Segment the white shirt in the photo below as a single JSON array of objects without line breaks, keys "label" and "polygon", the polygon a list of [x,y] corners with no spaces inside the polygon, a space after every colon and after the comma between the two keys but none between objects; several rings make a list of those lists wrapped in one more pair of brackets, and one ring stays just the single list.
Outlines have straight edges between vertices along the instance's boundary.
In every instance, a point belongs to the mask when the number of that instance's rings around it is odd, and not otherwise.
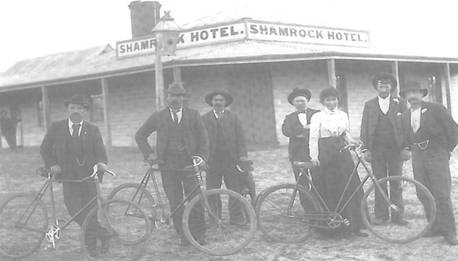
[{"label": "white shirt", "polygon": [[298,114],[298,118],[300,122],[304,127],[307,126],[307,115],[306,110],[304,113],[300,113]]},{"label": "white shirt", "polygon": [[411,109],[411,125],[414,132],[415,133],[417,132],[420,127],[421,115],[421,107],[417,109],[414,109],[416,110]]},{"label": "white shirt", "polygon": [[[71,137],[73,134],[73,124],[77,124],[79,123],[73,123],[69,118],[68,121],[68,126]],[[81,134],[82,129],[83,121],[80,122],[79,125],[80,124],[78,132],[78,136],[82,135]]]},{"label": "white shirt", "polygon": [[219,115],[214,109],[213,112],[217,120],[219,118],[222,113],[223,115],[225,111],[224,110],[219,113]]},{"label": "white shirt", "polygon": [[[178,123],[180,123],[182,118],[182,108],[180,108],[179,111],[176,112],[176,113],[178,117]],[[170,111],[171,117],[174,121],[175,120],[174,117],[171,107],[170,109],[169,107]]]},{"label": "white shirt", "polygon": [[384,114],[388,114],[387,113],[389,109],[390,103],[390,94],[388,97],[384,98],[383,98],[379,96],[378,97],[378,102],[381,110]]},{"label": "white shirt", "polygon": [[324,110],[314,114],[311,119],[310,128],[310,134],[309,145],[310,155],[313,161],[318,158],[318,142],[319,138],[332,137],[340,136],[345,132],[349,132],[349,122],[348,117],[346,113],[338,109],[331,111],[326,108]]}]

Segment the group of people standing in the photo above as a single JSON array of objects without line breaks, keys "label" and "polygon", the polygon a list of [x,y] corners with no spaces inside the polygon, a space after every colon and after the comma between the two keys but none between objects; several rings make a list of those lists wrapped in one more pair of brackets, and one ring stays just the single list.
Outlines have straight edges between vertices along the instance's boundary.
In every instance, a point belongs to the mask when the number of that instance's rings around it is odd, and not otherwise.
[{"label": "group of people standing", "polygon": [[[373,85],[379,95],[365,104],[361,128],[361,142],[350,136],[348,115],[339,109],[339,92],[334,88],[326,88],[320,92],[320,101],[325,109],[320,111],[307,107],[312,95],[308,89],[294,89],[287,99],[297,110],[286,116],[282,128],[284,135],[289,137],[289,157],[291,161],[311,161],[318,167],[313,173],[313,181],[329,207],[335,207],[354,165],[350,152],[340,150],[345,144],[363,142],[368,151],[364,158],[371,163],[376,178],[401,175],[403,161],[412,156],[414,176],[432,192],[438,207],[437,219],[428,236],[443,235],[450,245],[458,244],[450,194],[450,179],[449,156],[457,143],[456,124],[443,106],[423,101],[427,91],[416,83],[406,84],[401,93],[405,100],[394,95],[398,83],[391,75],[383,74],[374,77]],[[201,117],[199,112],[183,105],[188,93],[181,83],[173,83],[166,91],[167,107],[152,114],[136,132],[135,139],[145,160],[160,162],[162,182],[171,209],[175,209],[186,195],[199,185],[198,177],[191,171],[182,170],[193,163],[193,158],[208,164],[207,189],[220,188],[223,180],[227,188],[240,193],[243,188],[237,165],[248,161],[246,144],[242,124],[238,116],[227,108],[233,102],[233,98],[227,91],[214,91],[205,96],[205,101],[212,109]],[[68,113],[68,118],[51,125],[41,145],[41,154],[46,166],[55,175],[61,175],[67,179],[79,179],[89,176],[94,166],[104,170],[108,161],[99,128],[85,120],[89,104],[83,96],[74,96],[65,103]],[[95,185],[91,183],[67,183],[63,188],[65,205],[71,214],[75,214],[95,194]],[[343,214],[352,224],[348,232],[357,236],[366,236],[360,215],[359,206],[363,193],[362,188]],[[101,241],[102,252],[108,248],[110,235],[94,220],[87,242],[91,253],[96,254],[97,239]],[[199,244],[205,244],[204,209],[195,209],[190,218],[190,231]],[[230,223],[242,227],[245,221],[239,207],[229,201]],[[183,210],[179,209],[173,217],[174,225],[183,245],[190,245],[184,236],[181,222]],[[376,223],[381,224],[389,220],[388,211],[383,204],[376,204]],[[402,192],[400,186],[390,186],[390,198],[402,209]],[[221,213],[221,201],[215,197],[209,202],[217,212]],[[400,214],[391,218],[391,222],[401,225],[407,225]],[[148,137],[156,131],[156,145],[153,149],[148,142]],[[353,175],[350,185],[356,188],[361,182],[358,175]],[[76,220],[81,225],[87,213],[82,212]],[[298,178],[299,170],[293,165],[294,176]],[[411,105],[409,110],[406,101]]]},{"label": "group of people standing", "polygon": [[[458,142],[458,127],[447,110],[442,105],[428,102],[423,100],[427,93],[427,88],[422,88],[418,82],[407,82],[400,93],[401,97],[397,96],[397,81],[391,74],[382,73],[374,77],[372,83],[378,95],[364,104],[360,140],[350,137],[348,115],[339,109],[339,92],[334,88],[328,88],[321,91],[320,100],[324,108],[321,112],[307,107],[312,93],[306,89],[296,89],[288,96],[288,100],[297,110],[286,116],[282,128],[283,134],[289,138],[289,153],[291,162],[298,161],[311,161],[317,168],[312,170],[313,183],[330,209],[335,208],[349,178],[351,178],[349,190],[356,189],[361,182],[358,175],[350,176],[355,166],[349,151],[341,150],[347,144],[357,144],[362,143],[366,151],[363,158],[371,164],[374,175],[378,179],[390,176],[402,176],[402,163],[412,157],[413,177],[431,191],[437,206],[437,217],[432,227],[425,235],[427,237],[442,236],[449,245],[458,245],[451,199],[451,176],[449,162],[450,156]],[[382,225],[388,222],[401,226],[409,225],[402,215],[404,207],[402,197],[402,188],[400,183],[392,183],[388,194],[391,200],[401,211],[392,214],[390,219],[388,208],[378,192],[375,196],[375,219],[371,221],[376,225]],[[359,210],[363,192],[361,188],[353,198],[350,205],[343,212],[343,216],[351,221],[350,229],[344,232],[364,237],[368,234],[361,231],[364,229]],[[292,168],[296,178],[298,177],[298,168],[293,164]],[[426,214],[430,219],[430,210],[426,208]],[[422,195],[418,195],[420,201],[424,202]],[[428,206],[427,201],[423,206]],[[382,189],[387,190],[386,185]]]}]

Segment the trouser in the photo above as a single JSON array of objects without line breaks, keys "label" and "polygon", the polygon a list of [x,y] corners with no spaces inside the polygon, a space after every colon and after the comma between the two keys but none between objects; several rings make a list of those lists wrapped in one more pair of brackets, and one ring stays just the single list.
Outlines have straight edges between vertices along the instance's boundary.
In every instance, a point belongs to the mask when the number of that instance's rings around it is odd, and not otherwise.
[{"label": "trouser", "polygon": [[[78,213],[83,207],[96,197],[96,184],[87,182],[80,183],[76,183],[63,182],[63,188],[64,202],[69,213],[72,217]],[[106,237],[109,233],[106,229],[101,226],[97,220],[97,215],[89,221],[86,232],[86,243],[89,249],[96,249],[96,243],[97,237],[101,239]],[[74,221],[82,226],[90,210],[96,205],[96,200],[90,206],[82,211],[75,217]]]},{"label": "trouser", "polygon": [[[223,179],[224,179],[224,183],[227,189],[234,191],[241,194],[242,187],[236,168],[236,164],[227,153],[221,155],[216,155],[209,163],[209,170],[207,175],[206,184],[207,189],[212,189],[221,188]],[[228,206],[229,210],[230,222],[237,223],[241,224],[245,222],[243,214],[242,207],[238,201],[236,201],[231,197],[229,200],[229,204]],[[209,198],[209,204],[219,217],[221,217],[222,209],[222,204],[221,199],[219,195],[216,195]]]},{"label": "trouser", "polygon": [[15,150],[17,146],[16,135],[16,131],[12,130],[14,131],[5,132],[4,135],[6,142],[7,140],[8,145],[11,150]]},{"label": "trouser", "polygon": [[[387,177],[400,176],[402,175],[402,162],[400,159],[400,152],[395,149],[377,149],[372,152],[372,158],[371,163],[374,176],[378,179]],[[382,185],[382,189],[389,198],[391,202],[397,206],[400,210],[399,212],[393,212],[391,217],[394,221],[402,219],[402,215],[404,210],[404,206],[402,196],[402,191],[401,182],[394,182],[390,182],[390,190],[388,195],[386,182]],[[375,218],[381,220],[388,220],[389,218],[388,204],[384,199],[377,189],[375,192]]]},{"label": "trouser", "polygon": [[[431,229],[441,233],[444,235],[450,235],[455,236],[456,234],[455,219],[453,213],[453,206],[451,200],[451,176],[449,164],[449,153],[447,149],[441,147],[431,148],[425,150],[421,150],[415,146],[412,149],[412,162],[414,178],[428,188],[432,194],[435,200],[437,208],[437,212],[436,219]],[[423,194],[417,191],[417,195],[419,199],[423,204],[428,218],[431,218],[430,209],[428,208],[427,199]]]},{"label": "trouser", "polygon": [[[161,170],[162,183],[172,212],[172,216],[174,227],[177,233],[183,238],[183,232],[182,223],[184,207],[176,208],[183,202],[183,191],[186,196],[189,197],[189,200],[200,192],[200,184],[198,174],[193,171],[182,171],[187,166],[192,165],[191,157],[185,153],[181,154],[167,154],[165,158],[165,165]],[[202,204],[197,204],[190,214],[189,221],[189,227],[192,235],[197,239],[202,239],[205,235],[205,227],[204,210]],[[194,191],[193,195],[190,194]]]}]

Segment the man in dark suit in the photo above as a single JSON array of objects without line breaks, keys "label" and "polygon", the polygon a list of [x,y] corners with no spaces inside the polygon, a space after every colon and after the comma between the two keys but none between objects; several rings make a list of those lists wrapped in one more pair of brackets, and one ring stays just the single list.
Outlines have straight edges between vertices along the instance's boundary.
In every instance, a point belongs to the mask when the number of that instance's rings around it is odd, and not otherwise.
[{"label": "man in dark suit", "polygon": [[[366,147],[367,151],[364,156],[367,161],[371,162],[373,173],[377,179],[383,178],[389,176],[400,176],[402,173],[402,161],[400,157],[402,148],[402,131],[400,123],[401,114],[405,111],[407,107],[405,102],[398,97],[394,97],[394,92],[397,87],[397,80],[390,74],[383,73],[375,76],[372,82],[373,86],[378,93],[378,96],[366,102],[364,106],[361,128],[361,140]],[[401,211],[394,213],[391,217],[391,222],[400,225],[407,225],[407,223],[402,217],[403,204],[402,199],[402,192],[401,183],[390,184],[390,192],[388,195],[386,185],[383,188],[390,198],[393,203],[398,206]],[[371,222],[380,225],[390,220],[388,207],[380,193],[376,193],[375,198],[375,219]]]},{"label": "man in dark suit", "polygon": [[[183,191],[188,196],[196,186],[199,186],[198,176],[192,171],[183,171],[184,168],[193,164],[193,158],[205,161],[208,157],[208,137],[206,129],[202,121],[201,117],[197,111],[183,106],[183,102],[186,95],[186,91],[182,85],[178,83],[174,83],[167,90],[167,108],[152,114],[140,128],[135,135],[136,142],[145,159],[149,161],[156,159],[160,160],[162,183],[172,211],[176,209],[183,199]],[[203,208],[196,209],[191,213],[190,220],[190,230],[196,240],[201,244],[205,244],[205,228]],[[185,246],[190,244],[184,236],[182,228],[182,222],[183,206],[173,216],[173,223],[176,231],[181,237],[181,244]],[[156,155],[151,147],[148,143],[148,138],[153,132],[157,132],[156,147]]]},{"label": "man in dark suit", "polygon": [[[89,105],[85,98],[76,94],[75,96],[65,102],[68,113],[68,118],[54,123],[50,127],[42,142],[40,151],[46,167],[50,168],[51,173],[58,179],[79,180],[89,176],[93,171],[95,165],[101,170],[106,169],[107,157],[101,134],[98,127],[84,120]],[[63,182],[63,188],[64,202],[71,216],[75,215],[79,211],[91,200],[96,196],[96,186],[94,183],[86,182],[79,183],[75,182]],[[102,251],[108,250],[110,236],[107,230],[100,225],[97,220],[93,220],[90,224],[87,233],[87,245],[90,255],[96,255],[96,242],[98,237],[102,242]],[[75,221],[81,226],[89,212],[87,210],[82,212],[76,217]]]},{"label": "man in dark suit", "polygon": [[[203,120],[209,135],[210,155],[208,162],[207,189],[221,188],[223,178],[227,188],[236,192],[241,193],[242,185],[238,176],[239,174],[236,168],[238,161],[247,161],[247,153],[244,134],[241,122],[236,114],[225,108],[233,102],[233,97],[228,93],[224,91],[215,91],[208,94],[205,98],[206,103],[212,106],[212,110],[207,113],[203,116]],[[244,222],[243,214],[240,206],[234,205],[233,201],[229,202],[230,218],[230,223],[242,225]],[[221,214],[221,199],[217,198],[212,198],[209,203],[216,209],[217,213]]]},{"label": "man in dark suit", "polygon": [[[282,131],[285,136],[289,138],[289,145],[288,149],[290,162],[303,162],[310,161],[309,143],[310,123],[312,117],[314,113],[319,111],[307,107],[311,97],[311,92],[307,89],[302,89],[296,88],[287,97],[289,103],[294,106],[296,110],[286,116],[282,125]],[[299,178],[299,172],[300,168],[292,164],[292,167],[296,180]],[[299,182],[306,187],[307,182],[305,177]]]},{"label": "man in dark suit", "polygon": [[[410,147],[412,155],[412,163],[414,178],[426,186],[432,194],[435,200],[437,207],[437,213],[435,223],[425,236],[443,236],[448,244],[453,245],[458,245],[456,234],[455,220],[453,212],[453,207],[451,199],[451,176],[449,163],[450,155],[458,143],[457,132],[458,126],[444,106],[438,104],[422,101],[428,92],[426,88],[422,88],[418,82],[410,82],[406,84],[401,93],[407,100],[412,107],[402,115],[402,124],[405,137],[405,145]],[[418,194],[419,200],[423,202],[427,200],[423,195]],[[430,217],[428,205],[424,204],[427,216]]]}]

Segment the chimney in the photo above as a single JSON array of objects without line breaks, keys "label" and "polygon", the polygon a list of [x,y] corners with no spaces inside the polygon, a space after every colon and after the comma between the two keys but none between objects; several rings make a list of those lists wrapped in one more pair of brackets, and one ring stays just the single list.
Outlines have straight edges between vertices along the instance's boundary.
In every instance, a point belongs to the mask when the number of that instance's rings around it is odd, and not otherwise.
[{"label": "chimney", "polygon": [[160,12],[161,4],[157,1],[132,1],[129,5],[131,16],[131,23],[132,37],[133,39],[149,35],[151,35],[154,27],[160,19]]}]

